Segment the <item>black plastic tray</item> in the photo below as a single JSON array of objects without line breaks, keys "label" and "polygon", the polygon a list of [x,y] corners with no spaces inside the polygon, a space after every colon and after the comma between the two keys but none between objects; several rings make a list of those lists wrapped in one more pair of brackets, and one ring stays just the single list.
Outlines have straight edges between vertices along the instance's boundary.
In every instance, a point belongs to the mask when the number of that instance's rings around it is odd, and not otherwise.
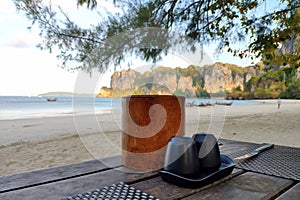
[{"label": "black plastic tray", "polygon": [[212,183],[227,176],[231,174],[235,166],[235,164],[233,160],[229,157],[225,155],[221,155],[221,164],[220,168],[216,171],[212,172],[204,172],[194,178],[188,178],[163,170],[160,171],[160,174],[163,180],[167,182],[181,187],[190,188],[198,188]]}]

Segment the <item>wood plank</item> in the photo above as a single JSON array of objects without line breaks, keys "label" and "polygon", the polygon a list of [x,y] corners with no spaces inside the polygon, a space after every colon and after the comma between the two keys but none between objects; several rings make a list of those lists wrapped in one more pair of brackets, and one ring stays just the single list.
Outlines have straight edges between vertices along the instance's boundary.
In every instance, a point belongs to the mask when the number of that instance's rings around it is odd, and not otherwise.
[{"label": "wood plank", "polygon": [[290,180],[260,174],[248,172],[216,186],[202,191],[183,199],[190,200],[212,199],[219,200],[224,200],[241,199],[245,200],[262,199],[271,199],[277,196],[281,192],[293,184],[294,183]]},{"label": "wood plank", "polygon": [[228,176],[212,184],[196,189],[190,189],[176,186],[166,182],[161,179],[161,177],[157,177],[132,184],[130,185],[142,191],[150,194],[160,199],[179,199],[193,194],[210,187],[218,184],[241,174],[243,171],[239,169],[234,169],[231,175]]},{"label": "wood plank", "polygon": [[54,181],[66,179],[86,174],[89,174],[111,168],[117,167],[121,165],[121,159],[120,155],[115,157],[107,158],[100,160],[102,161],[95,160],[79,163],[51,168],[39,170],[17,174],[5,176],[0,177],[0,193],[22,188],[39,185],[45,183],[53,182]]},{"label": "wood plank", "polygon": [[277,198],[277,200],[292,200],[299,199],[300,195],[300,183],[297,184],[293,187],[287,191]]},{"label": "wood plank", "polygon": [[149,177],[158,176],[158,172],[137,173],[128,171],[123,167],[113,169],[104,171],[92,174],[56,182],[41,185],[34,187],[26,188],[12,191],[0,194],[0,200],[9,200],[13,199],[15,200],[48,199],[55,199],[55,200],[64,198],[75,195],[80,194],[110,185],[114,183],[124,182],[129,183],[135,182]]}]

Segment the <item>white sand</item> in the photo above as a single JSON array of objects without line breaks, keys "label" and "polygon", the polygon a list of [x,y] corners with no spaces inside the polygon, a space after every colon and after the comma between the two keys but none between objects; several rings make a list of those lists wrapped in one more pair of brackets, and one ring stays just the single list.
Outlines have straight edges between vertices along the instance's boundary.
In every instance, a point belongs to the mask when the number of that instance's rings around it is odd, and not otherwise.
[{"label": "white sand", "polygon": [[[90,115],[59,117],[38,118],[11,120],[0,120],[0,175],[3,175],[68,164],[98,158],[102,158],[120,154],[121,138],[121,113],[116,111],[111,114],[106,114],[94,116]],[[265,143],[267,142],[287,146],[300,147],[300,101],[292,100],[283,100],[281,109],[277,110],[276,100],[266,100],[265,103],[254,105],[228,107],[224,106],[202,107],[186,107],[186,135],[192,135],[197,132],[207,132],[214,133],[218,138],[222,138],[260,143]]]}]

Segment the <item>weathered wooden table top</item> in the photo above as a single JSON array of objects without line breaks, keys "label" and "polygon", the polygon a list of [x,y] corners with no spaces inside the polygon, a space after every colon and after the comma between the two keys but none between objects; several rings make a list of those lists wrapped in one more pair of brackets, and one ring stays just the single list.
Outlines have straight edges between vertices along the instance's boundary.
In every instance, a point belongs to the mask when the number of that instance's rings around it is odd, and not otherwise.
[{"label": "weathered wooden table top", "polygon": [[[246,170],[237,166],[230,175],[212,184],[196,189],[189,189],[176,186],[163,181],[157,171],[140,173],[121,166],[121,157],[117,156],[100,160],[95,160],[64,166],[11,175],[0,177],[0,199],[62,199],[71,196],[84,193],[116,183],[123,182],[141,191],[152,195],[160,199],[241,199],[245,200],[266,199],[299,199],[300,193],[300,185],[299,180],[290,178],[284,178],[276,175],[264,174],[258,171],[252,170]],[[220,145],[221,153],[232,155],[240,150],[242,146],[250,143],[237,142],[226,140],[222,140],[223,145]],[[278,168],[285,165],[286,162],[281,162]],[[300,168],[300,163],[295,164]]]}]

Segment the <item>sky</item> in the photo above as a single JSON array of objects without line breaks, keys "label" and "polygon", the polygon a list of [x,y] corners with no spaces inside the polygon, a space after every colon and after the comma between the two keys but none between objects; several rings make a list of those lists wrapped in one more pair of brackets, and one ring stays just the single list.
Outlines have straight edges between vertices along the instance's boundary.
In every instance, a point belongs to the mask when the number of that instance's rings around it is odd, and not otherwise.
[{"label": "sky", "polygon": [[[78,72],[69,72],[60,68],[55,52],[52,54],[47,51],[42,51],[35,46],[42,40],[38,34],[38,30],[34,29],[30,31],[26,28],[31,25],[23,14],[17,11],[12,0],[0,0],[0,76],[0,96],[33,96],[44,93],[51,92],[73,92],[78,76]],[[247,66],[251,65],[251,60],[242,60],[234,57],[229,54],[225,54],[215,57],[213,53],[214,49],[207,46],[206,51],[213,63],[217,61],[236,64],[242,66]],[[186,67],[189,63],[183,60],[178,55],[171,55],[158,64],[174,67],[179,66]],[[66,0],[59,4],[71,14],[77,12],[76,2],[72,0]],[[87,10],[81,8],[84,17],[76,20],[82,20],[82,25],[89,25],[91,21],[97,19],[89,14]],[[95,94],[102,85],[109,86],[109,74],[105,74],[97,84]],[[108,9],[118,9],[107,3],[104,6]],[[137,62],[135,66],[141,66],[147,64],[143,62]],[[59,0],[52,0],[53,4]],[[76,17],[75,13],[73,16]]]}]

